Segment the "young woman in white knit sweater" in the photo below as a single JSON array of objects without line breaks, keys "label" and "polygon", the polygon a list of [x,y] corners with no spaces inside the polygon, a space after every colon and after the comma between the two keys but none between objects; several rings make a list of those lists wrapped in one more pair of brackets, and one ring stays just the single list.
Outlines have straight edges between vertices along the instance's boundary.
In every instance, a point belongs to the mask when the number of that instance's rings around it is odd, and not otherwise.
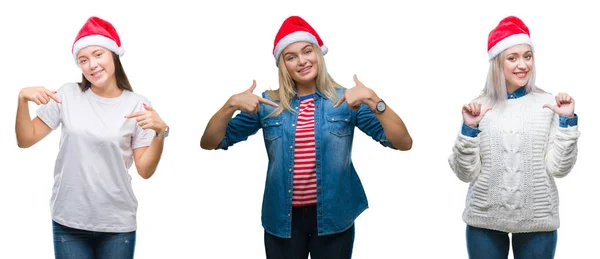
[{"label": "young woman in white knit sweater", "polygon": [[574,99],[564,92],[554,96],[536,87],[535,82],[534,49],[527,26],[517,17],[509,16],[504,19],[489,33],[488,48],[490,63],[486,85],[480,97],[462,108],[464,123],[453,148],[453,152],[449,159],[450,166],[460,180],[470,183],[463,218],[467,225],[466,235],[469,258],[507,258],[510,244],[508,233],[512,233],[512,243],[514,258],[553,258],[557,241],[557,230],[559,226],[559,198],[554,179],[566,176],[575,165],[577,154],[577,141],[580,134],[577,125],[577,117],[574,112]]}]

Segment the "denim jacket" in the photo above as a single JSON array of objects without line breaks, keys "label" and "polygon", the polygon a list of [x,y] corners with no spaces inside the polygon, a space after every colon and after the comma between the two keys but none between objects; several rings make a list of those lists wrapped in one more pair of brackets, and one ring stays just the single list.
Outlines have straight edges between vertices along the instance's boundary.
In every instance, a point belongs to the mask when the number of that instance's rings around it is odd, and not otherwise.
[{"label": "denim jacket", "polygon": [[[385,136],[382,126],[366,104],[362,104],[358,110],[350,110],[347,104],[342,104],[337,109],[333,107],[334,103],[318,90],[314,96],[315,109],[314,113],[316,158],[317,198],[317,223],[319,236],[339,233],[351,227],[356,217],[368,207],[366,195],[351,160],[351,151],[355,126],[384,146],[394,148]],[[262,128],[268,159],[267,175],[262,207],[262,224],[266,232],[282,238],[290,238],[291,234],[295,136],[298,113],[284,110],[279,116],[264,118],[276,108],[260,103],[260,112],[253,114],[242,112],[228,122],[225,136],[218,148],[225,149],[238,142],[245,140]],[[291,103],[291,107],[298,111],[300,99],[296,94]],[[346,89],[336,89],[339,99]],[[264,92],[262,97],[278,103]]]}]

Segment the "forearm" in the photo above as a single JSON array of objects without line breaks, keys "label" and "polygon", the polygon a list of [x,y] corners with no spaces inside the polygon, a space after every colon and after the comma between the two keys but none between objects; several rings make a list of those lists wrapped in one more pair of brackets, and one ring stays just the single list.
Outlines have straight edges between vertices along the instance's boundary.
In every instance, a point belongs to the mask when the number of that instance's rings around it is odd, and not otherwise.
[{"label": "forearm", "polygon": [[396,148],[400,150],[410,150],[412,147],[412,139],[404,123],[400,117],[388,106],[384,112],[380,114],[374,114],[380,122],[384,131],[384,133],[389,142]]},{"label": "forearm", "polygon": [[565,177],[569,173],[576,163],[578,150],[577,148],[577,144],[580,133],[577,127],[572,127],[568,128],[558,128],[556,133],[547,148],[545,159],[546,170],[552,175],[559,178]]},{"label": "forearm", "polygon": [[28,103],[21,99],[19,99],[16,117],[15,129],[17,141],[17,145],[21,148],[28,148],[34,144],[35,136],[35,132],[33,124],[30,117]]},{"label": "forearm", "polygon": [[452,154],[448,160],[450,167],[459,179],[465,182],[473,182],[480,174],[482,166],[480,155],[479,142],[480,141],[479,137],[472,138],[459,134],[456,139]]},{"label": "forearm", "polygon": [[201,140],[200,144],[201,148],[209,150],[216,149],[225,136],[227,126],[232,117],[236,110],[236,108],[231,105],[229,101],[218,111],[217,111],[209,121],[203,134]]},{"label": "forearm", "polygon": [[[375,113],[376,118],[378,119],[381,124],[384,131],[385,136],[392,145],[396,148],[400,150],[410,150],[412,147],[412,139],[403,121],[395,112],[391,107],[387,106],[386,107],[385,111],[381,113]],[[381,100],[375,93],[372,97],[367,100],[367,104],[372,111],[375,107],[377,102]]]},{"label": "forearm", "polygon": [[138,173],[145,179],[150,178],[155,172],[161,157],[163,149],[164,143],[164,138],[155,136],[152,141],[150,145],[144,152],[140,158],[140,160],[137,164]]}]

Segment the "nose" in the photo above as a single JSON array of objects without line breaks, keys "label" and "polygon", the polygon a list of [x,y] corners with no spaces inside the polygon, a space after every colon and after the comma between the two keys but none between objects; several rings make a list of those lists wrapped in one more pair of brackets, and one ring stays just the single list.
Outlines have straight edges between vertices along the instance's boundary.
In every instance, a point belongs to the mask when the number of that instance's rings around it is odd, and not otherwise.
[{"label": "nose", "polygon": [[90,68],[91,69],[93,70],[96,66],[97,68],[98,63],[95,59],[91,58],[93,59],[90,59],[88,63]]},{"label": "nose", "polygon": [[300,66],[304,66],[307,62],[307,59],[305,57],[301,56],[300,55],[298,59],[298,63]]},{"label": "nose", "polygon": [[524,59],[522,58],[521,57],[518,61],[517,66],[517,68],[522,69],[526,69],[527,67],[527,65]]}]

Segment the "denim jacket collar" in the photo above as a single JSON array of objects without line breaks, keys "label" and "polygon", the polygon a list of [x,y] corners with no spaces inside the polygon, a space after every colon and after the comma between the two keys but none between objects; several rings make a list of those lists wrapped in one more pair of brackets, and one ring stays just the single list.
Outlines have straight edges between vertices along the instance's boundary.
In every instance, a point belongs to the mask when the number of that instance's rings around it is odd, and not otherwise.
[{"label": "denim jacket collar", "polygon": [[[325,97],[326,99],[326,96],[321,93],[319,89],[315,89],[317,90],[313,93],[315,99],[318,97],[316,96],[321,97]],[[293,88],[294,92],[294,98],[298,98],[299,100],[300,96],[298,94],[296,87]]]},{"label": "denim jacket collar", "polygon": [[527,93],[525,87],[525,86],[519,88],[512,93],[508,93],[507,91],[507,98],[510,99],[516,99],[525,96]]}]

